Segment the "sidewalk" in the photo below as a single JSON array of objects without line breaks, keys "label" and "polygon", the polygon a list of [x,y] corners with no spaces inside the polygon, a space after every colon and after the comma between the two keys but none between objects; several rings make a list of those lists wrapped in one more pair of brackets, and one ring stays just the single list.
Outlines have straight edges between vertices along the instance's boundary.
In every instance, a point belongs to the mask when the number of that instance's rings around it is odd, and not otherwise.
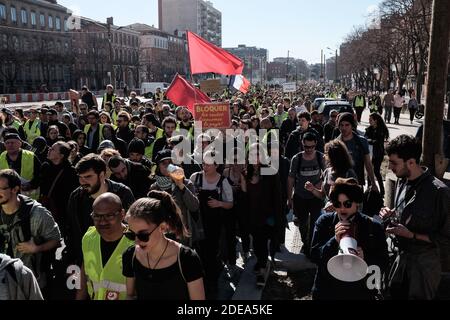
[{"label": "sidewalk", "polygon": [[[316,268],[315,264],[311,263],[304,255],[300,253],[302,245],[301,237],[298,229],[293,222],[289,222],[289,227],[286,231],[285,244],[282,248],[282,252],[275,255],[275,265],[270,272],[280,275],[285,275],[291,272],[297,272],[305,270],[310,270]],[[261,300],[265,288],[256,286],[256,277],[253,272],[253,268],[256,262],[256,258],[253,255],[246,265],[234,294],[231,300],[248,300],[252,301]],[[288,217],[288,221],[292,221],[292,214]]]}]

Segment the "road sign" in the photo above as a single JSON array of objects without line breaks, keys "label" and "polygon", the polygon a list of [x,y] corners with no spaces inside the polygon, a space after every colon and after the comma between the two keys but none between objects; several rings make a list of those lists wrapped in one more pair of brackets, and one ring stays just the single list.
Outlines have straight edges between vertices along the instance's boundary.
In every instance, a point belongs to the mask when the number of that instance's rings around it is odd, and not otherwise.
[{"label": "road sign", "polygon": [[283,92],[286,93],[291,93],[296,92],[297,89],[296,84],[297,83],[284,83],[283,86]]}]

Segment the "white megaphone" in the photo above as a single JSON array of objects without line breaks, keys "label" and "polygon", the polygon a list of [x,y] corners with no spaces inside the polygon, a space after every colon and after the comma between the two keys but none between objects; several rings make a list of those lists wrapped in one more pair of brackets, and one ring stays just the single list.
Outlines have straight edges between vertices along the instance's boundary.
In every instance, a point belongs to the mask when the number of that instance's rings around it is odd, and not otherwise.
[{"label": "white megaphone", "polygon": [[357,241],[352,237],[348,235],[344,235],[340,242],[340,250],[339,254],[335,256],[328,261],[327,268],[330,274],[335,278],[341,281],[348,282],[354,282],[362,280],[367,274],[368,267],[365,261],[358,256],[357,249]]}]

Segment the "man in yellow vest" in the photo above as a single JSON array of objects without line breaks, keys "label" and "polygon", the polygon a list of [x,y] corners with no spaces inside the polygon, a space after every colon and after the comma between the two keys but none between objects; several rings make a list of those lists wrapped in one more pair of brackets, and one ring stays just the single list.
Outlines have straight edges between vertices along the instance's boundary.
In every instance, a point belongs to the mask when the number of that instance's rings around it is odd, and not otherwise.
[{"label": "man in yellow vest", "polygon": [[357,113],[357,118],[358,122],[361,122],[362,114],[364,110],[366,107],[366,101],[364,93],[360,92],[359,92],[357,96],[354,98],[353,105],[355,109],[356,115]]},{"label": "man in yellow vest", "polygon": [[148,146],[146,146],[145,152],[145,156],[149,159],[153,159],[153,151],[154,145],[156,141],[157,140],[163,137],[164,133],[163,129],[161,129],[161,125],[154,114],[149,113],[144,115],[142,121],[142,125],[146,126],[149,130],[149,138],[153,138],[153,142]]},{"label": "man in yellow vest", "polygon": [[34,140],[38,137],[41,136],[40,125],[41,124],[39,119],[36,118],[38,114],[36,109],[33,108],[28,111],[30,111],[29,120],[27,120],[23,126],[23,130],[24,130],[27,142],[31,145],[32,145]]},{"label": "man in yellow vest", "polygon": [[102,105],[101,109],[103,110],[105,107],[105,103],[107,102],[111,102],[113,105],[117,97],[116,96],[114,92],[114,87],[110,84],[106,86],[106,91],[104,94],[103,98]]},{"label": "man in yellow vest", "polygon": [[118,196],[112,193],[104,193],[97,198],[93,204],[93,211],[91,216],[95,226],[89,228],[82,240],[83,262],[81,269],[80,288],[77,292],[76,297],[77,300],[84,300],[89,297],[92,300],[125,300],[127,295],[126,288],[126,279],[122,274],[122,254],[126,249],[135,243],[124,236],[126,227],[122,222],[125,216],[125,211],[123,208],[121,200]]},{"label": "man in yellow vest", "polygon": [[[184,135],[188,135],[185,137],[188,138],[192,141],[193,144],[194,136],[194,124],[191,120],[192,116],[189,110],[185,107],[178,107],[182,109],[178,109],[180,110],[176,112],[176,114],[180,113],[181,120],[177,122],[176,134],[186,136]],[[183,129],[185,131],[180,131]]]},{"label": "man in yellow vest", "polygon": [[98,148],[100,144],[104,139],[103,132],[103,125],[99,123],[100,116],[97,110],[92,110],[88,112],[87,118],[89,123],[84,128],[84,132],[87,136],[86,140],[86,144],[89,148],[95,152]]},{"label": "man in yellow vest", "polygon": [[274,116],[275,123],[275,127],[279,129],[280,129],[282,124],[288,117],[288,112],[285,111],[284,106],[281,102],[277,106],[277,111]]},{"label": "man in yellow vest", "polygon": [[21,187],[22,193],[30,197],[35,200],[37,200],[39,196],[39,180],[41,164],[38,158],[33,152],[22,149],[22,141],[20,137],[17,133],[7,133],[4,138],[5,150],[0,156],[0,169],[14,169],[20,176],[22,181],[22,185]]},{"label": "man in yellow vest", "polygon": [[10,109],[6,108],[3,108],[1,111],[3,119],[3,122],[6,127],[13,127],[18,130],[21,126],[21,123],[15,118],[13,113]]},{"label": "man in yellow vest", "polygon": [[118,117],[121,110],[122,106],[120,102],[120,100],[116,99],[113,104],[113,108],[110,113],[112,122],[113,125],[117,126]]}]

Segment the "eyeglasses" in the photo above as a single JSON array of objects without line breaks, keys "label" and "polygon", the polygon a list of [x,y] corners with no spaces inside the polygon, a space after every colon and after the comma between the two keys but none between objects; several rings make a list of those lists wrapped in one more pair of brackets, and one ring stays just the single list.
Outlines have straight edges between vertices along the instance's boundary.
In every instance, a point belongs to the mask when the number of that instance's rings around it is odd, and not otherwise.
[{"label": "eyeglasses", "polygon": [[143,232],[137,233],[137,234],[130,230],[129,229],[124,232],[123,234],[130,240],[135,241],[137,237],[137,239],[142,242],[148,242],[151,235],[157,228],[158,230],[159,224],[158,226],[154,228],[151,232]]},{"label": "eyeglasses", "polygon": [[348,209],[350,209],[352,207],[353,203],[354,202],[350,200],[346,200],[346,201],[343,202],[345,203],[337,202],[333,202],[333,204],[334,208],[338,209],[342,207],[343,206]]},{"label": "eyeglasses", "polygon": [[102,220],[108,221],[112,221],[116,216],[120,214],[120,211],[117,212],[112,214],[105,214],[99,215],[92,212],[90,216],[95,222],[99,222]]},{"label": "eyeglasses", "polygon": [[307,150],[311,150],[317,147],[315,146],[317,145],[310,146],[306,146],[305,144],[304,149]]}]

